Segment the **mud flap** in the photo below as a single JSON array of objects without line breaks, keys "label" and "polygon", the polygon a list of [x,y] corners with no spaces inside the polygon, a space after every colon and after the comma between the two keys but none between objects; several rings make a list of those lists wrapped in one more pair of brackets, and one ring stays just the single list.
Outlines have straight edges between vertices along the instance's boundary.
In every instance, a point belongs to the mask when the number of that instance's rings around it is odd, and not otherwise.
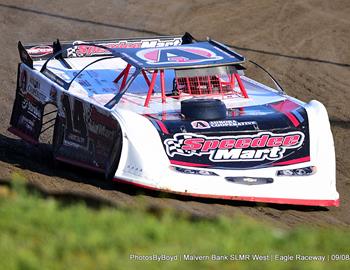
[{"label": "mud flap", "polygon": [[10,123],[11,127],[7,130],[26,141],[33,144],[37,144],[41,132],[43,115],[44,109],[45,104],[39,101],[27,92],[27,86],[29,77],[27,72],[25,69],[21,69],[20,64],[18,68],[17,82],[16,95],[11,117]]}]

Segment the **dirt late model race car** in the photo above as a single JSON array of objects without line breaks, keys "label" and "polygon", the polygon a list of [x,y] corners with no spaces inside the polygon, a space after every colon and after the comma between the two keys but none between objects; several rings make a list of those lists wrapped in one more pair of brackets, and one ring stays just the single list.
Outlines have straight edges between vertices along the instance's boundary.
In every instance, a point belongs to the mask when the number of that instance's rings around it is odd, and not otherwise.
[{"label": "dirt late model race car", "polygon": [[245,76],[245,58],[226,46],[214,40],[196,41],[188,32],[184,36],[65,42],[56,41],[51,44],[18,45],[21,61],[19,65],[16,95],[9,130],[26,141],[37,145],[41,133],[49,128],[43,121],[45,108],[49,104],[56,107],[55,111],[52,145],[54,159],[104,173],[106,178],[146,188],[191,196],[271,203],[320,206],[339,206],[339,195],[336,188],[334,144],[326,109],[318,100],[305,103],[287,95],[269,73],[276,87],[270,87]]}]

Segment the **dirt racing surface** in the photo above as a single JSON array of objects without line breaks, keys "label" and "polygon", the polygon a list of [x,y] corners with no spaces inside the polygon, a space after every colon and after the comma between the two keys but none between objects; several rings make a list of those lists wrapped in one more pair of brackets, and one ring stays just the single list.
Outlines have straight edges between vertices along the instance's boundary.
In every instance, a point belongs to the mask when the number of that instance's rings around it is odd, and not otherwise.
[{"label": "dirt racing surface", "polygon": [[[94,201],[100,201],[123,207],[148,207],[152,209],[169,208],[198,217],[214,217],[221,214],[231,217],[238,213],[243,213],[254,218],[288,227],[298,224],[310,226],[330,226],[350,227],[350,146],[348,142],[350,129],[350,1],[304,0],[224,1],[194,0],[130,1],[122,0],[76,1],[0,0],[0,78],[1,82],[0,115],[0,179],[8,180],[13,172],[20,172],[33,184],[45,193]],[[304,101],[316,99],[324,103],[328,110],[335,140],[337,163],[337,188],[340,194],[341,204],[339,208],[319,208],[267,205],[239,202],[230,202],[219,200],[208,200],[171,196],[139,189],[129,186],[105,182],[102,176],[69,166],[53,167],[50,154],[50,134],[44,134],[43,143],[36,147],[27,144],[11,135],[7,130],[15,93],[17,64],[19,60],[16,43],[20,40],[25,43],[52,41],[56,39],[67,40],[101,39],[117,37],[129,37],[182,34],[187,31],[198,39],[205,39],[207,36],[230,45],[240,53],[262,65],[275,75],[288,93]]]}]

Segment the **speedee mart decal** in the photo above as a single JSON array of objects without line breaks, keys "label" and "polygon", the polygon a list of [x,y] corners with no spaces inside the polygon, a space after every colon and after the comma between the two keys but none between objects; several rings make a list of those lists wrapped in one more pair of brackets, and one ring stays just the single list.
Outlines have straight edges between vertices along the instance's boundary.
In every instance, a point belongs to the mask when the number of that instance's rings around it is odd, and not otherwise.
[{"label": "speedee mart decal", "polygon": [[302,132],[296,131],[279,134],[274,134],[270,132],[262,132],[255,135],[245,135],[231,136],[211,137],[190,133],[178,133],[173,136],[173,138],[169,138],[164,141],[165,146],[168,156],[173,157],[177,155],[190,157],[195,155],[198,156],[208,155],[210,161],[215,162],[255,161],[268,160],[277,160],[282,159],[286,151],[300,147],[303,144],[305,136]]},{"label": "speedee mart decal", "polygon": [[[172,39],[163,40],[161,39],[148,39],[136,41],[126,40],[122,40],[114,42],[102,43],[96,44],[112,49],[116,49],[121,48],[125,49],[132,48],[148,48],[159,47],[176,46],[181,45],[183,39],[179,38],[174,38]],[[67,50],[67,57],[82,57],[95,56],[109,54],[109,53],[106,49],[89,45],[82,41],[74,41],[73,43],[74,47]]]}]

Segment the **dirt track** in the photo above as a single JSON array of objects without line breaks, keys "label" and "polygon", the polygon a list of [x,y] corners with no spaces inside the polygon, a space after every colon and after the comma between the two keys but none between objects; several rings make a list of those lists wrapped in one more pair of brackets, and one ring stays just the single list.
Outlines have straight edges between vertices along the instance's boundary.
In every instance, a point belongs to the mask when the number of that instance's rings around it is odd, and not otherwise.
[{"label": "dirt track", "polygon": [[[49,193],[59,193],[106,201],[115,205],[136,207],[142,205],[153,207],[167,207],[191,214],[211,217],[220,214],[232,216],[238,213],[244,213],[255,218],[274,222],[283,226],[292,226],[298,224],[316,226],[325,224],[350,227],[350,145],[347,141],[350,128],[350,4],[349,0],[337,1],[308,1],[304,0],[296,1],[275,0],[235,1],[188,1],[184,0],[172,1],[131,1],[121,0],[77,1],[0,0],[0,7],[0,60],[1,95],[0,124],[0,179],[8,179],[13,171],[21,171],[32,183]],[[208,36],[231,45],[244,55],[268,68],[280,81],[289,94],[305,101],[316,99],[324,103],[328,110],[335,139],[337,160],[337,185],[341,198],[341,206],[337,209],[288,207],[221,201],[187,199],[183,197],[164,198],[161,194],[148,192],[121,185],[107,183],[99,176],[71,167],[64,167],[65,171],[54,169],[50,161],[50,147],[46,144],[42,144],[38,147],[31,146],[10,135],[7,130],[15,89],[18,55],[16,47],[18,40],[26,42],[52,41],[58,37],[62,40],[76,40],[158,35],[165,34],[180,34],[187,31],[200,40]]]}]

